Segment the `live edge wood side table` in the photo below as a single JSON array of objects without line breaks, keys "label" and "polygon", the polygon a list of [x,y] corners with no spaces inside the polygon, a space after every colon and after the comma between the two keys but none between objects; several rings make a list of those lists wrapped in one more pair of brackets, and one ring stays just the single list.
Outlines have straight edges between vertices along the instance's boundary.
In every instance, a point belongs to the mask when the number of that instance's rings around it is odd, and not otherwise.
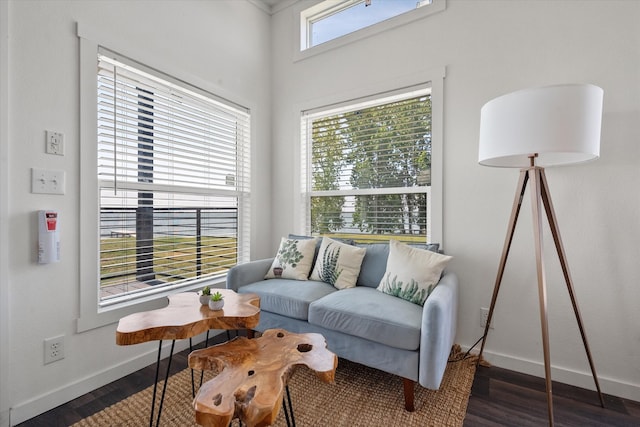
[{"label": "live edge wood side table", "polygon": [[194,351],[189,356],[188,363],[191,368],[203,370],[216,370],[219,374],[201,386],[194,401],[197,424],[207,427],[228,427],[234,418],[238,418],[249,427],[273,425],[277,417],[280,406],[284,406],[288,426],[289,418],[283,398],[283,394],[286,388],[292,422],[295,427],[287,382],[294,372],[296,366],[305,365],[314,371],[320,380],[331,384],[334,380],[338,359],[336,355],[327,349],[325,339],[321,334],[313,333],[294,334],[282,329],[272,329],[264,332],[261,337],[253,339],[238,337],[225,343]]},{"label": "live edge wood side table", "polygon": [[215,311],[211,310],[205,305],[200,305],[198,293],[188,292],[168,296],[169,302],[168,306],[160,309],[132,314],[120,319],[116,332],[116,345],[130,345],[159,340],[154,388],[151,406],[150,426],[153,426],[154,413],[162,344],[162,340],[172,340],[171,350],[157,416],[157,425],[159,425],[163,402],[170,370],[172,357],[176,340],[190,338],[213,329],[222,329],[231,330],[255,328],[259,324],[260,306],[259,297],[255,294],[238,294],[231,290],[218,289],[224,296],[225,304],[222,310]]}]

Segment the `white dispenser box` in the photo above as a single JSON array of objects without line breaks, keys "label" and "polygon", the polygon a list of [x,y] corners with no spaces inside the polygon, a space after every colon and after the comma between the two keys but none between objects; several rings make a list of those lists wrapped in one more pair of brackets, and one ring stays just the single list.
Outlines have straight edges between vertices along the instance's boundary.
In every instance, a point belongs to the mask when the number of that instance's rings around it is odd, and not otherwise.
[{"label": "white dispenser box", "polygon": [[38,262],[41,264],[46,264],[60,261],[60,227],[59,214],[57,211],[47,210],[42,210],[38,212],[39,235],[38,250]]}]

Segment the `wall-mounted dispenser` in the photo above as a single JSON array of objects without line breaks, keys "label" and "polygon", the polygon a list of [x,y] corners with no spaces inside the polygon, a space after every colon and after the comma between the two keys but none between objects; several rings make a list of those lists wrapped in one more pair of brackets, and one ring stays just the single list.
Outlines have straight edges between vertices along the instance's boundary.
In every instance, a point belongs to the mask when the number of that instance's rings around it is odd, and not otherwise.
[{"label": "wall-mounted dispenser", "polygon": [[38,234],[39,239],[38,244],[38,262],[41,264],[45,264],[60,261],[60,221],[59,214],[57,211],[45,210],[40,210],[38,214],[39,233]]}]

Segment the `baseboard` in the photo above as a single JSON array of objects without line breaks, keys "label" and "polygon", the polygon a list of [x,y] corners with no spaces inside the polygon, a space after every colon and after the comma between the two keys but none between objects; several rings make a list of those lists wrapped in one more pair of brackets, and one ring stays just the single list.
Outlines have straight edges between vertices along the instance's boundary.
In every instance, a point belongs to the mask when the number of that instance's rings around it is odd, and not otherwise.
[{"label": "baseboard", "polygon": [[[544,377],[544,366],[543,362],[536,361],[519,358],[503,354],[490,352],[485,350],[482,357],[494,366],[542,378]],[[552,380],[562,383],[590,390],[596,390],[594,380],[592,376],[585,355],[585,372],[577,371],[561,367],[552,366],[551,372]],[[602,393],[640,402],[640,385],[633,384],[610,378],[604,377],[598,372],[598,368],[596,363],[596,371],[598,375],[598,379]],[[468,350],[468,346],[464,350]]]},{"label": "baseboard", "polygon": [[[49,391],[24,402],[14,405],[6,417],[8,421],[5,426],[14,426],[61,405],[145,367],[155,363],[157,359],[157,344],[153,350],[148,351],[134,358],[110,367],[86,377]],[[174,354],[189,348],[189,340],[176,341]],[[162,358],[168,357],[171,343],[167,340],[167,346],[163,345]],[[204,341],[204,334],[194,338],[193,343],[197,344]],[[0,421],[4,421],[6,414],[0,414]],[[213,336],[223,332],[215,329]],[[5,427],[4,423],[0,423],[0,427]]]}]

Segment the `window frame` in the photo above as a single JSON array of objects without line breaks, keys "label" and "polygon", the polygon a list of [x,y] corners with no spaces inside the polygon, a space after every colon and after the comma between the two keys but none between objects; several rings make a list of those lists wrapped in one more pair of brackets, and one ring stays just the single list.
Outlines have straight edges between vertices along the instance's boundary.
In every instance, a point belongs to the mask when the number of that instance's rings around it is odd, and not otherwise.
[{"label": "window frame", "polygon": [[[224,287],[226,275],[208,279],[201,279],[189,284],[181,286],[177,289],[173,286],[168,286],[164,289],[141,294],[134,298],[125,298],[114,303],[101,305],[99,285],[100,281],[100,186],[97,171],[98,164],[97,155],[97,117],[96,62],[101,48],[113,51],[118,51],[93,40],[91,31],[78,26],[78,35],[80,43],[80,135],[80,174],[82,178],[80,188],[80,207],[82,211],[79,222],[80,228],[80,310],[76,325],[78,333],[116,322],[121,318],[132,313],[156,309],[166,305],[167,296],[174,293],[200,289],[206,284],[212,287]],[[243,212],[239,202],[237,232],[239,240],[244,233],[247,237],[247,247],[238,248],[238,263],[248,260],[249,255],[250,223],[245,224],[251,216],[247,212]],[[250,117],[249,122],[249,133],[253,123]],[[251,203],[251,191],[246,200]],[[250,154],[246,161],[251,162]]]},{"label": "window frame", "polygon": [[[311,19],[319,14],[321,10],[330,9],[334,11],[349,7],[361,0],[343,0],[343,4],[335,5],[335,0],[318,0],[311,5],[305,2],[301,2],[293,9],[297,28],[294,44],[294,62],[340,47],[377,34],[429,16],[442,11],[446,9],[446,0],[433,0],[431,4],[428,4],[377,23],[314,46],[309,46]],[[324,3],[328,4],[323,7]]]},{"label": "window frame", "polygon": [[[311,148],[303,136],[307,132],[302,128],[305,113],[312,111],[329,110],[364,101],[405,93],[424,88],[430,88],[432,113],[431,122],[432,129],[431,138],[431,185],[428,196],[430,201],[429,212],[432,220],[428,226],[430,242],[440,243],[444,247],[443,214],[443,117],[443,104],[445,67],[420,71],[400,79],[400,86],[388,87],[359,88],[351,92],[333,95],[324,99],[313,101],[296,106],[297,115],[300,125],[297,148],[299,161],[297,172],[298,179],[296,183],[298,198],[295,221],[298,233],[306,233],[310,222],[310,201],[312,193],[310,188],[311,158],[306,154],[310,152]],[[364,190],[365,193],[378,191]]]}]

